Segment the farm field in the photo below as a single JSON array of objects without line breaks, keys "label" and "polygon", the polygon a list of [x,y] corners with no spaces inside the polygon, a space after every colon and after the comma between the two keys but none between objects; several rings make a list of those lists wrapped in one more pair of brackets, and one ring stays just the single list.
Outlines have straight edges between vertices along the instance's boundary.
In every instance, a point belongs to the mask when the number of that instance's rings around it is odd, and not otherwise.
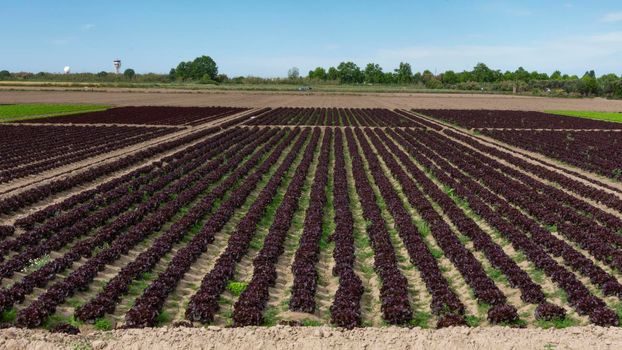
[{"label": "farm field", "polygon": [[0,170],[0,307],[4,327],[41,328],[64,332],[169,326],[334,326],[347,329],[375,326],[438,328],[465,326],[471,327],[560,328],[591,325],[619,327],[622,314],[622,186],[619,173],[620,124],[527,112],[315,107],[243,108],[128,107],[83,114],[1,125],[0,148],[12,156],[2,160]]},{"label": "farm field", "polygon": [[418,110],[417,112],[428,115],[456,126],[469,128],[476,134],[487,136],[518,148],[545,155],[563,163],[571,164],[582,169],[619,180],[622,176],[622,153],[619,148],[622,143],[622,123],[603,120],[594,120],[575,117],[559,117],[555,115],[539,112],[480,110]]},{"label": "farm field", "polygon": [[546,112],[548,113],[567,116],[586,118],[592,119],[613,121],[618,122],[622,122],[622,112],[605,112],[583,111],[579,111],[557,110],[551,110]]},{"label": "farm field", "polygon": [[12,122],[22,120],[41,118],[42,116],[65,115],[73,113],[80,113],[104,110],[109,107],[102,105],[79,105],[57,104],[24,104],[14,105],[8,104],[6,105],[0,105],[0,122]]},{"label": "farm field", "polygon": [[481,109],[531,111],[558,110],[617,112],[622,111],[622,100],[595,98],[563,98],[505,95],[446,93],[372,93],[272,92],[224,91],[218,92],[168,89],[110,88],[75,89],[57,88],[32,88],[22,91],[0,86],[0,104],[46,103],[89,104],[98,104],[119,106],[222,106],[263,108],[264,107],[332,107],[406,109]]}]

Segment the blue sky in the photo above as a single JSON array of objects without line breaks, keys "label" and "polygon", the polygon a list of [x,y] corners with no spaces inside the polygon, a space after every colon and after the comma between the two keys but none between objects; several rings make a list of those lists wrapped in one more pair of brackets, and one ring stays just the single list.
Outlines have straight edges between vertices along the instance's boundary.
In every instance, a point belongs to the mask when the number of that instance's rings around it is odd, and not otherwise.
[{"label": "blue sky", "polygon": [[369,62],[379,63],[385,70],[393,70],[400,61],[410,62],[416,72],[426,69],[436,71],[469,69],[478,62],[485,62],[492,68],[513,70],[522,65],[525,69],[551,72],[558,68],[565,73],[581,74],[592,68],[599,74],[610,73],[622,74],[622,1],[595,0],[591,1],[460,1],[456,0],[416,1],[319,0],[309,1],[156,1],[48,1],[0,0],[0,68],[12,71],[45,71],[60,72],[66,64],[75,72],[112,70],[112,59],[122,58],[124,68],[133,68],[138,72],[166,72],[180,61],[206,54],[212,56],[218,64],[220,72],[230,75],[285,76],[289,67],[296,66],[304,73],[318,65],[327,67],[349,59],[362,67]]}]

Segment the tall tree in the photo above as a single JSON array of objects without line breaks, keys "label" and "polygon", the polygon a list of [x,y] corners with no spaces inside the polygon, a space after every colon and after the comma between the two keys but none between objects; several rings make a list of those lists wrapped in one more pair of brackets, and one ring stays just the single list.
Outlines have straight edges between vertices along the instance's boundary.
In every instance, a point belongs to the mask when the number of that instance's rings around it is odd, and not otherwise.
[{"label": "tall tree", "polygon": [[445,72],[444,72],[441,77],[442,82],[446,84],[456,84],[459,82],[458,77],[458,76],[454,71],[450,70]]},{"label": "tall tree", "polygon": [[550,79],[555,80],[560,80],[562,79],[562,75],[560,71],[558,70],[557,70],[551,74]]},{"label": "tall tree", "polygon": [[351,62],[341,62],[337,68],[338,72],[339,80],[343,83],[359,83],[363,81],[363,74],[359,67],[355,63]]},{"label": "tall tree", "polygon": [[310,79],[325,80],[327,79],[327,75],[326,70],[322,67],[318,67],[313,70],[309,72],[309,77]]},{"label": "tall tree", "polygon": [[334,67],[329,67],[327,74],[327,79],[332,81],[340,79],[339,78],[339,71]]},{"label": "tall tree", "polygon": [[218,68],[215,62],[211,57],[207,56],[200,56],[192,61],[180,62],[175,70],[176,77],[183,79],[188,79],[197,80],[206,79],[215,80],[218,74]]},{"label": "tall tree", "polygon": [[130,68],[129,68],[125,70],[123,74],[126,79],[131,80],[135,77],[136,74],[134,70]]},{"label": "tall tree", "polygon": [[401,62],[400,62],[399,66],[396,70],[395,68],[396,78],[397,82],[403,84],[411,83],[413,80],[413,75],[411,66],[409,63]]},{"label": "tall tree", "polygon": [[486,65],[483,63],[478,63],[474,68],[472,74],[474,81],[479,82],[492,82],[495,80],[493,71]]},{"label": "tall tree", "polygon": [[365,82],[370,83],[382,83],[384,79],[384,75],[382,69],[379,64],[369,63],[366,67],[364,71]]},{"label": "tall tree", "polygon": [[193,60],[191,64],[191,78],[196,80],[208,78],[214,81],[218,73],[218,69],[216,63],[211,57],[207,56],[201,56]]}]

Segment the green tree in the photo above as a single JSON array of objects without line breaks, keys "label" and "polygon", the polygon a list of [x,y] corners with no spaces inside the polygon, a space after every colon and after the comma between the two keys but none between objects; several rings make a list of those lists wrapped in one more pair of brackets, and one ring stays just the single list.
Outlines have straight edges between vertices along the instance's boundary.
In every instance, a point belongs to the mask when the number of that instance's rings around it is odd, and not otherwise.
[{"label": "green tree", "polygon": [[562,79],[562,75],[560,71],[558,70],[557,70],[551,74],[550,79],[553,80],[560,80]]},{"label": "green tree", "polygon": [[434,76],[432,72],[428,70],[425,70],[422,75],[421,78],[422,82],[426,84],[431,80],[434,79]]},{"label": "green tree", "polygon": [[488,67],[488,66],[483,63],[478,63],[474,68],[472,72],[472,75],[473,81],[480,82],[494,82],[495,80],[495,72]]},{"label": "green tree", "polygon": [[413,75],[411,66],[409,63],[401,62],[400,61],[399,67],[395,70],[397,82],[403,84],[411,83],[413,80]]},{"label": "green tree", "polygon": [[210,57],[205,55],[195,59],[190,65],[191,79],[201,79],[207,75],[210,79],[215,80],[218,73],[218,68],[214,60]]},{"label": "green tree", "polygon": [[585,73],[581,79],[581,83],[579,89],[582,94],[586,95],[590,95],[597,94],[599,90],[598,82],[595,76],[595,72],[592,70]]},{"label": "green tree", "polygon": [[134,70],[130,68],[129,68],[125,70],[123,74],[125,78],[129,79],[127,80],[132,80],[135,76],[136,74]]},{"label": "green tree", "polygon": [[101,71],[97,73],[96,76],[100,78],[104,78],[108,76],[108,72],[104,71]]},{"label": "green tree", "polygon": [[525,82],[529,81],[530,77],[530,74],[522,67],[520,67],[514,72],[515,80],[525,81]]},{"label": "green tree", "polygon": [[457,84],[459,81],[458,76],[454,71],[450,70],[445,72],[444,72],[441,77],[442,82],[446,84]]},{"label": "green tree", "polygon": [[362,72],[356,64],[352,62],[342,62],[337,66],[339,80],[343,83],[359,83],[363,81],[364,77]]},{"label": "green tree", "polygon": [[413,81],[415,84],[423,82],[422,73],[418,72],[413,75]]},{"label": "green tree", "polygon": [[383,73],[383,83],[388,84],[392,84],[396,83],[396,74],[392,72],[387,72]]},{"label": "green tree", "polygon": [[215,80],[218,74],[218,68],[215,62],[211,57],[207,56],[200,56],[192,61],[184,62],[180,62],[175,70],[175,76],[182,79],[203,80]]},{"label": "green tree", "polygon": [[503,73],[502,77],[503,81],[512,81],[516,80],[514,72],[508,71],[507,71]]},{"label": "green tree", "polygon": [[536,71],[532,71],[530,74],[530,79],[533,80],[549,80],[549,78],[548,74],[544,73],[540,73]]},{"label": "green tree", "polygon": [[176,76],[178,78],[183,79],[181,80],[190,79],[190,66],[191,62],[180,62],[175,70]]},{"label": "green tree", "polygon": [[229,80],[229,77],[225,74],[221,74],[223,73],[216,75],[216,81],[221,83]]},{"label": "green tree", "polygon": [[321,67],[318,67],[313,70],[309,72],[309,77],[310,79],[325,80],[327,79],[327,74],[325,69]]},{"label": "green tree", "polygon": [[364,71],[364,74],[365,82],[370,83],[382,83],[384,80],[384,74],[379,64],[369,63],[366,67]]},{"label": "green tree", "polygon": [[334,67],[330,67],[328,70],[327,75],[327,79],[332,81],[340,79],[339,78],[339,71]]},{"label": "green tree", "polygon": [[175,68],[171,68],[168,75],[168,79],[171,81],[174,81],[176,78],[176,70]]},{"label": "green tree", "polygon": [[11,78],[12,76],[10,72],[6,70],[2,70],[1,72],[0,70],[0,80],[6,80]]}]

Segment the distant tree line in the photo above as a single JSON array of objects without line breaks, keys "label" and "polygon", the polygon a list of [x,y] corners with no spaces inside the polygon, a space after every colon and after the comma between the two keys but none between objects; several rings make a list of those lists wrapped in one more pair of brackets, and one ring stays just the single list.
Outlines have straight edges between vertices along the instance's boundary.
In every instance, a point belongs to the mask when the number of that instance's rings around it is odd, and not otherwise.
[{"label": "distant tree line", "polygon": [[322,66],[308,72],[307,80],[312,81],[323,82],[332,81],[342,84],[389,84],[416,85],[422,88],[433,89],[478,90],[492,91],[541,92],[572,95],[622,97],[622,78],[614,74],[608,74],[598,77],[593,70],[588,71],[582,76],[563,74],[559,71],[555,71],[551,75],[535,71],[530,72],[521,67],[514,71],[493,70],[483,63],[479,63],[470,71],[457,72],[450,70],[435,75],[429,70],[414,73],[409,63],[401,62],[398,67],[392,71],[384,72],[378,64],[368,63],[363,70],[352,62],[342,62],[336,67],[331,67],[326,70]]},{"label": "distant tree line", "polygon": [[614,74],[608,74],[597,77],[592,69],[581,76],[564,74],[557,70],[551,74],[534,71],[530,72],[521,67],[513,71],[504,71],[491,69],[485,63],[479,63],[471,70],[457,72],[450,70],[437,74],[427,70],[415,73],[410,63],[402,62],[393,71],[384,71],[380,64],[370,63],[363,68],[352,62],[342,62],[336,67],[318,67],[308,72],[308,76],[301,76],[299,69],[295,66],[288,70],[286,78],[237,77],[230,78],[224,74],[219,74],[216,62],[210,56],[200,56],[193,60],[181,62],[167,74],[138,74],[132,69],[127,69],[121,76],[103,71],[98,73],[59,74],[42,72],[38,73],[12,73],[5,70],[0,71],[0,80],[92,82],[118,82],[129,81],[139,83],[156,83],[189,82],[207,84],[336,84],[359,85],[390,85],[409,86],[415,89],[433,89],[510,92],[544,94],[558,96],[600,96],[622,98],[622,78]]}]

